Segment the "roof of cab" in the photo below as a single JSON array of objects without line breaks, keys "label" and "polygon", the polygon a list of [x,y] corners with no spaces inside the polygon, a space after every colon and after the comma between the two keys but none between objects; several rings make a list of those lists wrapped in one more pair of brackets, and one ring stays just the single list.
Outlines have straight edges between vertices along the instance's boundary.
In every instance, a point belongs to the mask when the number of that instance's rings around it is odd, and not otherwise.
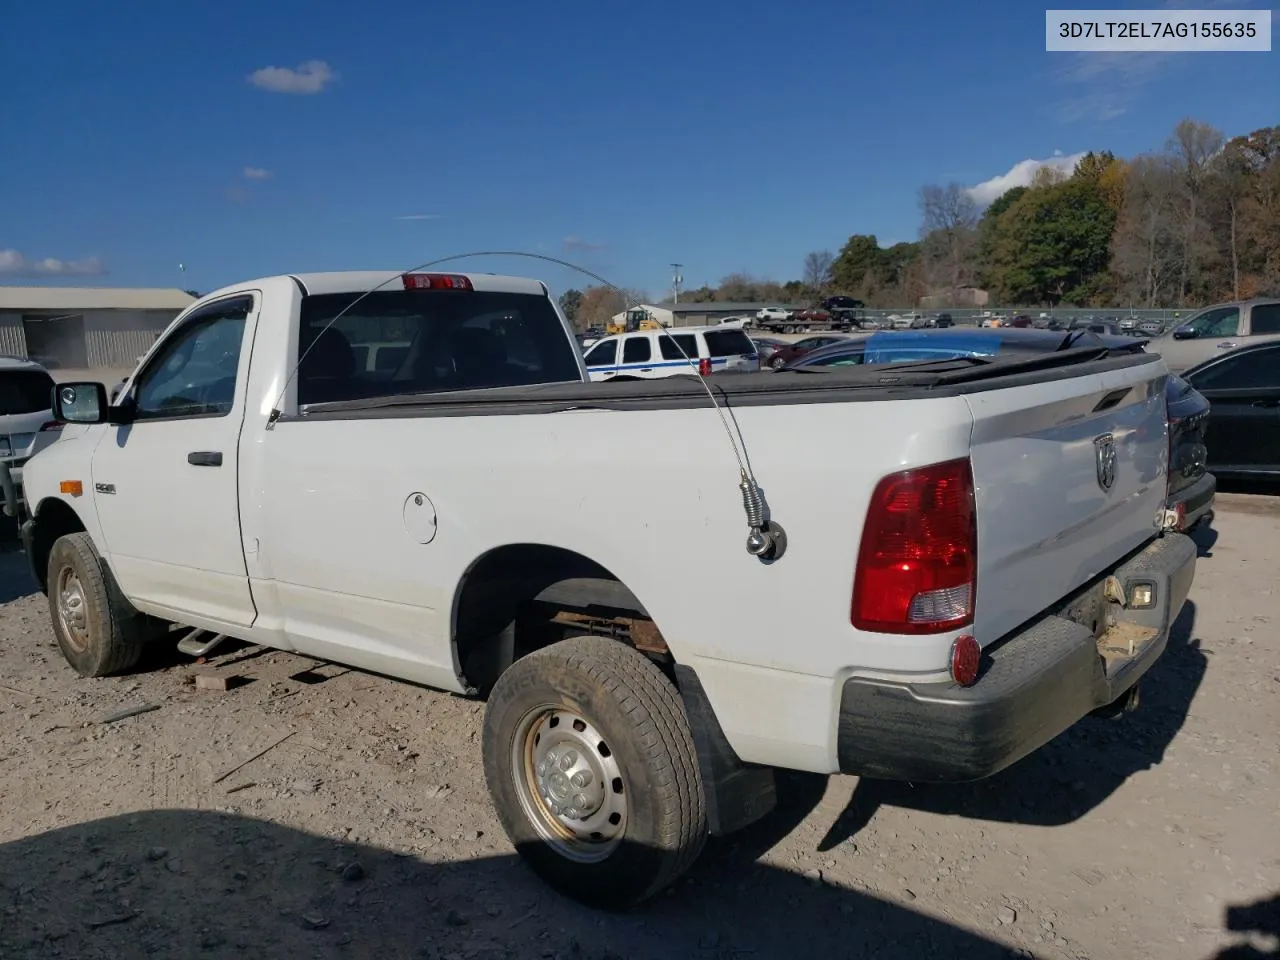
[{"label": "roof of cab", "polygon": [[[341,293],[361,293],[380,288],[390,291],[403,289],[398,281],[405,273],[400,271],[338,271],[310,273],[284,274],[259,278],[226,286],[205,295],[205,299],[284,284],[293,285],[300,284],[306,295]],[[475,290],[483,292],[501,292],[549,296],[549,291],[543,283],[535,279],[487,274],[431,270],[409,271],[409,273],[446,273],[451,276],[465,276]]]},{"label": "roof of cab", "polygon": [[32,360],[9,355],[0,355],[0,370],[22,370],[43,371],[47,372],[41,364]]},{"label": "roof of cab", "polygon": [[[369,291],[379,287],[390,290],[403,290],[399,280],[404,274],[399,271],[348,271],[338,272],[296,274],[290,275],[301,284],[308,295],[336,293],[356,293]],[[467,277],[475,291],[517,293],[544,296],[549,294],[544,284],[535,279],[479,273],[470,273],[442,270],[409,271],[409,272],[443,274]]]}]

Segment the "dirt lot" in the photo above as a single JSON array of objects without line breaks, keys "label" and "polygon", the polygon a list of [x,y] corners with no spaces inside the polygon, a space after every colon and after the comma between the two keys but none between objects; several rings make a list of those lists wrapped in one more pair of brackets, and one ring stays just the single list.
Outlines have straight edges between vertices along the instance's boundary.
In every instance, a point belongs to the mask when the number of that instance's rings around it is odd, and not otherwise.
[{"label": "dirt lot", "polygon": [[[1205,544],[1196,583],[1168,652],[1144,686],[1140,710],[1125,721],[1089,720],[1001,776],[965,787],[884,786],[845,778],[787,777],[783,810],[743,835],[712,844],[691,877],[644,909],[624,916],[593,913],[550,894],[519,865],[489,809],[478,756],[481,704],[284,654],[240,646],[200,668],[163,648],[135,676],[101,681],[76,680],[53,645],[44,598],[33,594],[20,554],[0,555],[0,919],[0,958],[250,957],[537,958],[1003,957],[1206,960],[1234,944],[1242,957],[1276,956],[1275,941],[1246,931],[1277,928],[1275,896],[1280,889],[1279,652],[1275,643],[1276,563],[1280,556],[1280,500],[1227,496]],[[199,690],[188,681],[196,671],[241,676],[250,682],[224,693]],[[110,723],[110,714],[144,704],[159,708]]]}]

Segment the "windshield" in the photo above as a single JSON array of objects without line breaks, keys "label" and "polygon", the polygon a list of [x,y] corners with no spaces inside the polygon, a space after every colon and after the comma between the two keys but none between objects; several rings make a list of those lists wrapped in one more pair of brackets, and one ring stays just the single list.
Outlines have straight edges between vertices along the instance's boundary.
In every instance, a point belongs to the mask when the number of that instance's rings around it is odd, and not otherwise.
[{"label": "windshield", "polygon": [[52,403],[52,389],[55,383],[48,373],[37,370],[11,370],[0,374],[0,415],[27,414],[50,410]]}]

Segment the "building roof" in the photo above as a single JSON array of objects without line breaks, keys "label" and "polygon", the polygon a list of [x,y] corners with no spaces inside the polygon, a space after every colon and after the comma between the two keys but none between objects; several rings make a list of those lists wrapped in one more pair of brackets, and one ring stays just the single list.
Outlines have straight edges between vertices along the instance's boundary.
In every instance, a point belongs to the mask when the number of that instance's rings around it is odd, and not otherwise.
[{"label": "building roof", "polygon": [[149,310],[182,310],[197,299],[182,290],[158,288],[41,287],[0,285],[0,310],[35,310],[78,311],[116,309]]}]

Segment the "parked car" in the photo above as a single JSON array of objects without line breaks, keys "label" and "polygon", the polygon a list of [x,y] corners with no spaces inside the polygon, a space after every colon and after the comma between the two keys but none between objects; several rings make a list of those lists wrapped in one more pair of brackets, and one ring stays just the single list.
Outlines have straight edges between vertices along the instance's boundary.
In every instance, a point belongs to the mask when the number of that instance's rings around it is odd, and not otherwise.
[{"label": "parked car", "polygon": [[607,336],[595,342],[584,357],[590,379],[594,381],[617,379],[653,379],[697,372],[703,375],[757,372],[761,366],[754,343],[741,329],[733,327],[692,327],[675,330],[645,330]]},{"label": "parked car", "polygon": [[[813,351],[795,360],[786,370],[831,366],[916,362],[947,359],[1044,354],[1060,350],[1065,340],[1061,333],[1013,328],[942,332],[897,332],[878,334]],[[1165,508],[1176,516],[1175,529],[1186,531],[1212,521],[1216,489],[1216,476],[1208,471],[1205,432],[1210,410],[1209,401],[1186,381],[1171,375],[1166,382],[1165,395],[1169,436],[1168,494]],[[1100,345],[1116,356],[1143,352],[1144,342],[1116,334],[1097,334],[1087,326],[1072,334],[1076,346]]]},{"label": "parked car", "polygon": [[1142,335],[1148,337],[1155,337],[1159,336],[1164,332],[1165,326],[1164,322],[1159,320],[1149,319],[1140,321],[1137,326],[1137,331]]},{"label": "parked car", "polygon": [[938,314],[932,318],[931,325],[936,328],[949,328],[954,326],[954,321],[951,314],[946,312]]},{"label": "parked car", "polygon": [[1280,340],[1280,298],[1259,298],[1246,301],[1224,303],[1205,308],[1154,341],[1151,349],[1161,354],[1172,372],[1182,372],[1216,355],[1256,342]]},{"label": "parked car", "polygon": [[1210,411],[1204,441],[1207,448],[1207,467],[1213,474],[1237,479],[1280,479],[1280,341],[1268,339],[1214,356],[1180,375],[1209,401]]},{"label": "parked car", "polygon": [[787,343],[773,351],[768,361],[768,366],[774,369],[779,369],[810,351],[849,339],[843,335],[835,334],[826,334],[809,337],[793,343]]},{"label": "parked car", "polygon": [[1216,476],[1208,470],[1209,455],[1206,443],[1206,433],[1211,413],[1210,401],[1185,379],[1176,375],[1170,375],[1165,389],[1169,434],[1169,508],[1178,514],[1178,529],[1189,531],[1202,524],[1211,523],[1216,495]]},{"label": "parked car", "polygon": [[20,493],[24,465],[36,454],[56,441],[61,434],[62,424],[55,419],[52,408],[53,378],[43,366],[31,360],[8,356],[0,357],[0,461],[7,465]]},{"label": "parked car", "polygon": [[[63,383],[54,391],[55,415],[76,427],[28,463],[23,543],[65,661],[86,678],[133,669],[150,640],[230,637],[486,699],[481,741],[488,792],[511,845],[537,874],[569,896],[613,908],[638,903],[675,882],[695,861],[709,834],[732,833],[775,806],[774,767],[912,782],[975,781],[1009,767],[1095,710],[1132,702],[1136,685],[1160,657],[1195,576],[1196,544],[1156,524],[1164,499],[1166,365],[1156,356],[1102,357],[1097,349],[916,366],[885,382],[884,368],[717,378],[714,391],[694,378],[594,383],[546,286],[537,280],[477,274],[358,273],[269,276],[207,294],[178,316],[115,405],[101,383]],[[353,347],[383,338],[391,325],[413,345],[393,379],[375,379],[353,363]]]},{"label": "parked car", "polygon": [[757,335],[750,338],[756,347],[761,367],[768,366],[773,356],[779,349],[790,346],[791,342],[775,338]]}]

